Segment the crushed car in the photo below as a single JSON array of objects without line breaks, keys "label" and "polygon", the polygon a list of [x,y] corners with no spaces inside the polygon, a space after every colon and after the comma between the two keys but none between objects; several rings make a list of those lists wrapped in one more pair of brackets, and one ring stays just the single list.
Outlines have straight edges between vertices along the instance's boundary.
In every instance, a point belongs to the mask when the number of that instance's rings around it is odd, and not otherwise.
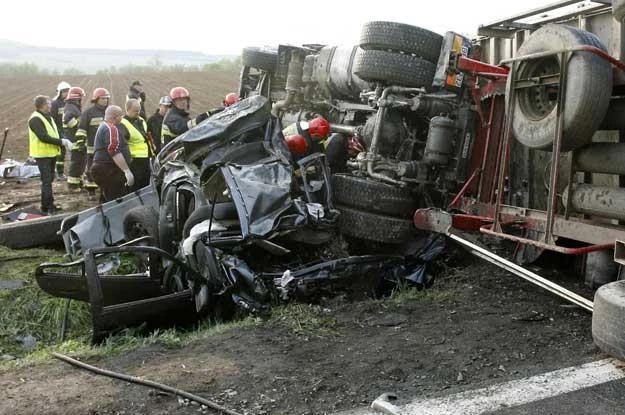
[{"label": "crushed car", "polygon": [[101,339],[114,329],[144,322],[175,322],[209,316],[227,318],[238,308],[263,313],[272,302],[308,296],[313,292],[326,291],[347,281],[362,280],[408,281],[420,285],[429,284],[423,265],[442,251],[443,238],[415,233],[409,242],[384,250],[370,248],[355,239],[346,240],[339,230],[341,211],[334,207],[331,174],[324,153],[315,153],[297,159],[288,149],[279,119],[271,114],[271,100],[258,94],[245,99],[210,118],[166,145],[153,162],[153,183],[137,193],[103,205],[95,211],[80,214],[66,221],[64,235],[67,251],[77,260],[67,263],[44,263],[36,269],[36,279],[42,289],[51,295],[90,302],[95,340]]}]

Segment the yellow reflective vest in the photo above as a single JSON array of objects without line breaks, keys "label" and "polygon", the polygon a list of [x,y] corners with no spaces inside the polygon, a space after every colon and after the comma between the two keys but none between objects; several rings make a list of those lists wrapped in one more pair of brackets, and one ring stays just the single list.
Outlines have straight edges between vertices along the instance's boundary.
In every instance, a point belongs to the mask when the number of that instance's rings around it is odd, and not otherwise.
[{"label": "yellow reflective vest", "polygon": [[[125,126],[129,133],[128,143],[130,154],[132,158],[148,158],[149,154],[148,145],[144,136],[128,119],[122,117],[122,124]],[[138,116],[138,118],[141,122],[143,126],[143,130],[147,132],[147,125],[144,119]]]},{"label": "yellow reflective vest", "polygon": [[[30,127],[28,128],[29,134],[29,155],[34,158],[55,157],[60,155],[60,146],[43,142],[38,137]],[[33,117],[37,117],[42,120],[48,135],[54,138],[59,138],[59,134],[56,126],[55,121],[49,122],[40,112],[34,111],[29,118],[29,122]]]}]

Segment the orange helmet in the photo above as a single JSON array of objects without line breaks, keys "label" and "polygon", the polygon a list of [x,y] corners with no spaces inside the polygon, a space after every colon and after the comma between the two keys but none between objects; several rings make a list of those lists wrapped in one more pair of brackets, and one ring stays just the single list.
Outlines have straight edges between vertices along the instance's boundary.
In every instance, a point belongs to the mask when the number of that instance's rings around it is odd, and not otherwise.
[{"label": "orange helmet", "polygon": [[92,94],[91,101],[91,102],[95,102],[100,98],[105,98],[110,99],[111,96],[108,90],[104,88],[100,87],[95,89],[94,90]]},{"label": "orange helmet", "polygon": [[78,87],[71,87],[68,92],[66,99],[67,100],[80,100],[86,95],[84,90],[82,88]]},{"label": "orange helmet", "polygon": [[228,107],[229,106],[235,104],[235,103],[240,101],[240,97],[237,93],[231,92],[226,95],[223,101],[224,106]]},{"label": "orange helmet", "polygon": [[169,95],[172,100],[179,99],[184,99],[182,98],[190,99],[190,94],[188,90],[186,88],[182,87],[176,87],[172,88]]}]

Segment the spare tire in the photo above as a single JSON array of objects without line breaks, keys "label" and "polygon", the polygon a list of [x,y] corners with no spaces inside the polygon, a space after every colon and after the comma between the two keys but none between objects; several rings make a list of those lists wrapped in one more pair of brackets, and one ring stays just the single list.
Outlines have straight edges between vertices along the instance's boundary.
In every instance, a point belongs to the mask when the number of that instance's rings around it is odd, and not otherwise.
[{"label": "spare tire", "polygon": [[381,82],[392,85],[399,85],[409,87],[431,87],[433,81],[436,68],[435,64],[426,60],[413,56],[393,52],[378,50],[367,50],[359,49],[356,54],[354,62],[354,73],[362,79],[368,82]]},{"label": "spare tire", "polygon": [[336,206],[340,212],[338,228],[341,233],[348,236],[360,239],[387,244],[399,244],[405,241],[411,235],[413,228],[412,220],[397,218],[366,212],[343,206]]},{"label": "spare tire", "polygon": [[361,31],[360,42],[361,49],[388,50],[400,51],[409,54],[413,54],[433,63],[437,63],[441,50],[443,37],[436,33],[419,27],[395,22],[377,21],[373,21],[364,24]]},{"label": "spare tire", "polygon": [[[561,145],[561,152],[569,151],[590,143],[593,135],[606,115],[612,91],[612,71],[610,63],[591,53],[585,52],[574,52],[568,63],[566,94],[564,109],[563,139]],[[541,86],[518,89],[515,94],[514,111],[512,118],[513,133],[519,142],[530,148],[550,151],[554,140],[557,121],[557,86]],[[551,24],[544,26],[532,34],[517,52],[517,57],[541,52],[562,50],[579,45],[590,45],[605,50],[599,39],[591,33],[568,26]],[[559,55],[553,55],[518,63],[515,72],[515,79],[526,79],[559,73],[561,68]],[[505,95],[510,96],[512,81],[509,77]]]},{"label": "spare tire", "polygon": [[242,65],[252,67],[274,73],[277,68],[277,52],[272,50],[255,47],[245,47],[242,52],[241,59]]},{"label": "spare tire", "polygon": [[602,286],[596,291],[594,299],[594,306],[592,320],[592,334],[595,344],[602,350],[610,355],[625,361],[625,280],[608,283]]},{"label": "spare tire", "polygon": [[338,204],[353,207],[362,210],[373,212],[377,212],[391,216],[410,217],[415,212],[417,205],[414,196],[409,189],[404,188],[366,178],[354,176],[347,174],[334,174],[332,177],[332,183],[333,201]]},{"label": "spare tire", "polygon": [[613,0],[612,3],[612,12],[614,17],[617,21],[621,22],[625,16],[625,0]]}]

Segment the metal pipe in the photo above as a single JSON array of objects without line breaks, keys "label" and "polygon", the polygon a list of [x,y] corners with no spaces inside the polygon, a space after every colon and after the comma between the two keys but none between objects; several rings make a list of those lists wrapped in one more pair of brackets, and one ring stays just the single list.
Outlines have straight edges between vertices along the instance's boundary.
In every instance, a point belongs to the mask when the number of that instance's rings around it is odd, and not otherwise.
[{"label": "metal pipe", "polygon": [[526,280],[544,289],[565,299],[578,306],[591,312],[593,311],[593,302],[546,279],[518,265],[490,252],[487,250],[461,237],[450,232],[447,232],[448,237],[469,249],[472,254],[481,258],[501,268]]},{"label": "metal pipe", "polygon": [[395,86],[389,86],[384,89],[378,101],[378,111],[376,115],[375,125],[371,144],[367,156],[367,173],[370,177],[393,184],[400,185],[404,185],[404,183],[374,172],[373,167],[377,156],[378,144],[380,137],[388,103],[387,98],[390,93],[416,93],[423,92],[423,89],[419,88],[410,88]]},{"label": "metal pipe", "polygon": [[575,166],[575,170],[586,172],[610,174],[625,175],[625,143],[593,143],[576,151],[574,160]]},{"label": "metal pipe", "polygon": [[570,188],[566,188],[562,196],[564,203],[568,203],[568,198],[570,198],[570,205],[574,211],[594,216],[598,216],[613,219],[625,220],[625,188],[592,185],[588,184],[578,184]]},{"label": "metal pipe", "polygon": [[352,136],[355,135],[356,130],[357,126],[353,126],[338,124],[330,124],[330,131],[334,133],[338,133],[347,134]]}]

